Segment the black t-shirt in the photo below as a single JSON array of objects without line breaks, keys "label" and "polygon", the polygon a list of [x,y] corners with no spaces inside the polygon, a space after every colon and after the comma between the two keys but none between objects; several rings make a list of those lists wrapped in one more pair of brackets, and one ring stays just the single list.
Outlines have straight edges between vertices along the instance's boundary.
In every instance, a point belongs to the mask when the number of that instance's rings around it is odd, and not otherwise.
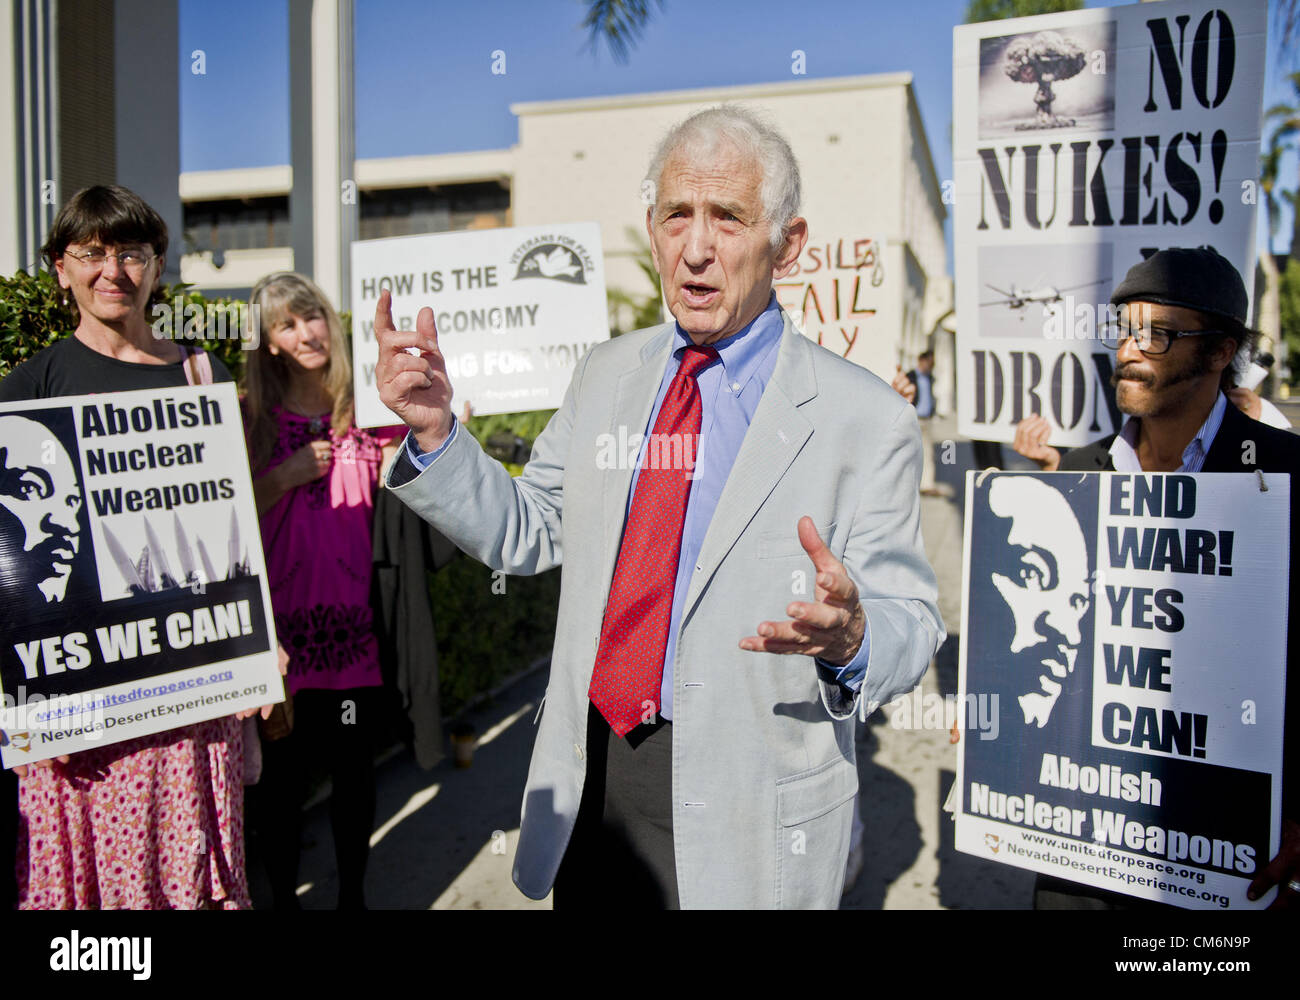
[{"label": "black t-shirt", "polygon": [[[182,362],[158,365],[122,361],[102,354],[85,345],[73,335],[68,335],[21,364],[0,382],[0,402],[4,402],[98,393],[187,386],[188,382]],[[233,381],[229,371],[217,357],[210,353],[214,384]]]}]

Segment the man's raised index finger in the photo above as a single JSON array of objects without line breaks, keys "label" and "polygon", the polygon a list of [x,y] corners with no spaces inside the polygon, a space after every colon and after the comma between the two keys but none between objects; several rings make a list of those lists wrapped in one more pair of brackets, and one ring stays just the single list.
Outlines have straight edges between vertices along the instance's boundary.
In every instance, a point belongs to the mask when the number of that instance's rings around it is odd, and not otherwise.
[{"label": "man's raised index finger", "polygon": [[394,332],[395,328],[392,317],[391,304],[391,293],[385,288],[380,294],[377,304],[374,325],[375,334],[383,332]]}]

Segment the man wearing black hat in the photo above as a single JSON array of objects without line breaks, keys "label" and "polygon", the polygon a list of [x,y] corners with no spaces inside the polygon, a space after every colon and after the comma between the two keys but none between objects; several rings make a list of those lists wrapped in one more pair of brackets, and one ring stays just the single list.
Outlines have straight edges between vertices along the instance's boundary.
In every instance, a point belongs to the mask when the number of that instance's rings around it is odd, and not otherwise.
[{"label": "man wearing black hat", "polygon": [[[1102,332],[1103,342],[1118,353],[1113,379],[1119,409],[1129,416],[1118,433],[1067,453],[1058,463],[1061,471],[1228,472],[1290,473],[1292,479],[1291,544],[1300,536],[1296,491],[1300,489],[1300,437],[1260,423],[1229,404],[1223,390],[1232,387],[1232,362],[1239,353],[1248,360],[1258,336],[1246,326],[1247,296],[1243,281],[1233,265],[1210,248],[1162,250],[1131,269],[1110,298],[1119,314]],[[1253,898],[1274,885],[1282,886],[1274,906],[1300,907],[1300,694],[1300,683],[1291,682],[1286,697],[1281,851],[1250,885]],[[1141,901],[1041,875],[1035,891],[1036,908],[1096,908],[1137,905]],[[1300,590],[1299,559],[1291,558],[1288,660],[1294,671],[1300,670],[1300,609],[1295,600]],[[1017,450],[1046,466],[1041,456],[1022,449],[1018,439]]]}]

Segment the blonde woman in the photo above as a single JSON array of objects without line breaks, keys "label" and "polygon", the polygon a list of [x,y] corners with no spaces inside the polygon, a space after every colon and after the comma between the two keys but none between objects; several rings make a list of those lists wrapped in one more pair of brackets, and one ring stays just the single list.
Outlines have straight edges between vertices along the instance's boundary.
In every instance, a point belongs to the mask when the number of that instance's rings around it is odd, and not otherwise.
[{"label": "blonde woman", "polygon": [[293,727],[289,735],[264,743],[264,773],[256,791],[260,833],[277,909],[298,909],[296,890],[302,811],[309,764],[327,765],[333,782],[330,809],[340,883],[339,909],[364,908],[363,881],[375,808],[372,745],[380,705],[382,679],[370,605],[373,507],[380,473],[400,443],[403,428],[360,429],[354,423],[350,353],[337,314],[320,289],[304,276],[279,272],[260,280],[250,296],[262,329],[259,345],[246,368],[245,423],[278,637],[289,655],[287,686],[293,700]]}]

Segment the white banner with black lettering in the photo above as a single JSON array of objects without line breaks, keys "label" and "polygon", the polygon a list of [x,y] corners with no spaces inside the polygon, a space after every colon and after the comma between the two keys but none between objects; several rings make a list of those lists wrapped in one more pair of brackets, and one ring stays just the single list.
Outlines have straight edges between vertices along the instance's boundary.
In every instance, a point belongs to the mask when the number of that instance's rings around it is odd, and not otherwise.
[{"label": "white banner with black lettering", "polygon": [[414,331],[418,312],[426,305],[434,310],[439,346],[446,359],[457,415],[466,401],[478,415],[558,408],[578,361],[594,343],[609,339],[604,269],[599,228],[594,222],[435,234],[354,242],[352,246],[352,280],[354,377],[357,424],[366,428],[393,424],[393,414],[380,401],[374,375],[379,350],[373,332],[374,311],[381,291],[390,290],[396,328]]},{"label": "white banner with black lettering", "polygon": [[283,700],[276,640],[238,402],[233,383],[18,402],[0,405],[0,652],[0,754],[5,768],[160,732]]},{"label": "white banner with black lettering", "polygon": [[1134,4],[955,27],[954,32],[954,228],[958,338],[959,431],[972,438],[1010,442],[1021,418],[1039,412],[1051,423],[1053,445],[1080,446],[1116,430],[1121,421],[1110,382],[1115,356],[1097,340],[1112,289],[1132,266],[1164,247],[1211,246],[1233,263],[1252,290],[1267,8],[1264,0],[1168,0],[1158,5]]},{"label": "white banner with black lettering", "polygon": [[1191,908],[1243,908],[1246,888],[1278,850],[1287,631],[1290,476],[1238,474],[978,474],[968,473],[960,685],[962,705],[991,704],[996,724],[977,729],[968,722],[958,757],[956,847],[964,853],[1093,886]]}]

